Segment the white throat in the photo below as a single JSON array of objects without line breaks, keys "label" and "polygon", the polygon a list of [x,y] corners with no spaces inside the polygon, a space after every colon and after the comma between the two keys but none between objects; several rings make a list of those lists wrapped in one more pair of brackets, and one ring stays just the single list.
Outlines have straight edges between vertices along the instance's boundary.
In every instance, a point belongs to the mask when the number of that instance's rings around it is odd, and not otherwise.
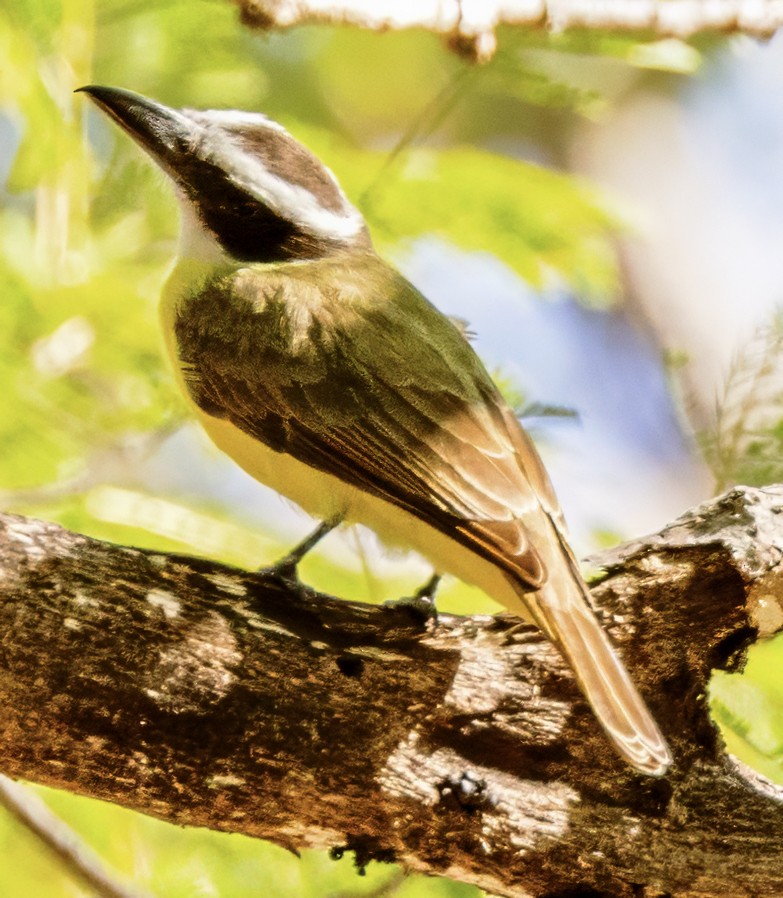
[{"label": "white throat", "polygon": [[225,251],[217,239],[204,225],[200,220],[193,204],[182,191],[178,190],[177,195],[180,208],[180,228],[178,246],[178,259],[185,261],[196,261],[216,267],[228,266],[233,262],[240,263]]}]

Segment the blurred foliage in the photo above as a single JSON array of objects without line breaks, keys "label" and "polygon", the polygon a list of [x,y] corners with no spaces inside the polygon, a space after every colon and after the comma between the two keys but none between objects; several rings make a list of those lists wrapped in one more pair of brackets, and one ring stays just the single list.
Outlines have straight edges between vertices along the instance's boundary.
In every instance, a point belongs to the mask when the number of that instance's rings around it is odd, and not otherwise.
[{"label": "blurred foliage", "polygon": [[711,710],[721,725],[728,749],[773,781],[783,784],[783,679],[779,673],[783,668],[783,639],[779,636],[751,647],[743,675],[716,672],[710,686]]},{"label": "blurred foliage", "polygon": [[723,394],[717,402],[714,428],[700,436],[704,454],[715,476],[717,492],[732,485],[742,484],[755,486],[783,482],[783,310],[779,310],[766,327],[761,328],[741,350],[730,369]]},{"label": "blurred foliage", "polygon": [[[717,493],[737,484],[756,486],[783,482],[783,310],[779,310],[765,327],[758,330],[737,355],[728,373],[723,394],[717,401],[713,429],[699,436],[703,453],[715,477]],[[710,689],[711,707],[716,720],[721,724],[728,748],[757,770],[776,782],[783,783],[783,682],[780,675],[783,664],[783,635],[752,647],[742,676],[720,672],[714,675]]]},{"label": "blurred foliage", "polygon": [[[381,248],[399,253],[411,240],[434,231],[465,250],[493,253],[538,289],[567,286],[592,303],[610,303],[619,289],[612,241],[619,223],[592,187],[557,172],[562,137],[576,116],[596,117],[651,69],[688,75],[698,67],[701,53],[689,44],[603,35],[500,32],[500,53],[485,67],[470,67],[445,51],[439,40],[423,32],[368,34],[355,29],[302,28],[281,34],[253,35],[239,25],[233,5],[212,0],[15,0],[0,9],[0,372],[6,397],[0,405],[0,488],[4,507],[45,516],[85,533],[143,546],[201,553],[246,566],[282,553],[280,538],[263,536],[232,504],[198,492],[199,471],[186,488],[171,470],[151,486],[150,465],[183,422],[183,406],[162,363],[156,313],[157,295],[175,250],[176,208],[170,192],[152,166],[72,89],[90,82],[125,86],[175,105],[260,109],[282,122],[328,162],[365,213]],[[254,840],[172,827],[96,802],[46,791],[53,806],[120,870],[162,896],[378,894],[384,882],[399,896],[469,896],[477,890],[441,880],[400,879],[392,869],[371,865],[366,879],[358,879],[347,858],[338,863],[307,852],[301,860]],[[8,897],[84,895],[29,835],[2,815],[0,852],[15,862],[0,864],[0,892]],[[360,563],[337,564],[318,555],[306,560],[305,577],[339,594],[385,598],[413,589],[411,581],[377,579],[360,551]],[[768,758],[781,757],[780,714],[762,713],[775,737],[751,736],[733,701],[719,692],[721,716]],[[446,595],[455,610],[486,608],[477,592],[455,585]],[[770,703],[782,704],[769,663],[759,662]]]}]

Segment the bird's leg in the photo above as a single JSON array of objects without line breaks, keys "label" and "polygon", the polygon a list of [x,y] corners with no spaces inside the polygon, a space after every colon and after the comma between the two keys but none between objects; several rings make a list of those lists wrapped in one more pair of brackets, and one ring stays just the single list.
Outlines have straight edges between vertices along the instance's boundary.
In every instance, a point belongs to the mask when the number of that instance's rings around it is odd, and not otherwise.
[{"label": "bird's leg", "polygon": [[435,595],[442,577],[440,573],[433,573],[423,586],[412,595],[385,602],[384,606],[395,608],[406,608],[416,615],[421,617],[425,621],[432,619],[437,620],[437,611],[435,603]]},{"label": "bird's leg", "polygon": [[323,521],[304,539],[282,558],[270,567],[262,569],[267,572],[275,574],[280,577],[287,580],[298,580],[298,574],[297,569],[299,564],[305,556],[309,552],[327,535],[341,523],[341,518],[337,517]]},{"label": "bird's leg", "polygon": [[428,603],[434,610],[435,604],[435,599],[436,593],[442,579],[442,574],[437,573],[433,573],[421,588],[414,594],[413,598],[424,603]]}]

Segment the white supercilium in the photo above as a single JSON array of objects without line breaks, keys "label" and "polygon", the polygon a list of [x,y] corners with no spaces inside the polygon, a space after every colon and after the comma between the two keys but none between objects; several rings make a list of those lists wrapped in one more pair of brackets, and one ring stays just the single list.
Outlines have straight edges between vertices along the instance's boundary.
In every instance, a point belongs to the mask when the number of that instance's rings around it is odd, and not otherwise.
[{"label": "white supercilium", "polygon": [[217,165],[229,174],[238,186],[262,202],[283,218],[296,224],[312,235],[322,238],[348,242],[362,230],[364,223],[361,214],[346,198],[333,174],[324,166],[335,185],[342,201],[342,210],[337,212],[324,208],[310,191],[303,187],[282,179],[265,168],[260,159],[244,149],[221,126],[261,126],[288,135],[287,131],[280,125],[259,114],[227,110],[202,112],[187,109],[184,114],[203,127],[198,154]]}]

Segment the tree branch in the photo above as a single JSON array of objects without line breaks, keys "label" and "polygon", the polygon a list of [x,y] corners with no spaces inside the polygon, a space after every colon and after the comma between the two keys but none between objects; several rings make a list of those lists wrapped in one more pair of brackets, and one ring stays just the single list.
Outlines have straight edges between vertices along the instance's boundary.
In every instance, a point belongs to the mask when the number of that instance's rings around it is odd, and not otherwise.
[{"label": "tree branch", "polygon": [[728,756],[707,712],[706,689],[712,668],[737,666],[745,644],[783,628],[783,487],[735,490],[693,511],[657,535],[600,557],[606,574],[592,594],[672,747],[676,764],[663,781],[640,777],[617,758],[556,651],[534,630],[509,617],[442,617],[424,626],[405,611],[336,600],[267,574],[243,572],[210,562],[105,544],[29,518],[0,515],[0,701],[0,756],[5,773],[112,801],[175,822],[253,834],[287,846],[355,849],[359,863],[377,859],[396,860],[415,870],[454,877],[503,895],[714,896],[737,897],[783,894],[783,791]]},{"label": "tree branch", "polygon": [[740,33],[758,37],[771,37],[783,24],[783,0],[623,0],[495,0],[491,2],[469,2],[465,0],[422,0],[414,4],[388,0],[235,0],[240,7],[243,21],[250,26],[265,29],[281,29],[303,24],[352,25],[379,31],[421,28],[443,36],[453,50],[476,61],[486,62],[493,56],[497,46],[496,29],[501,25],[559,32],[571,29],[647,32],[663,37],[687,38],[702,33]]}]

